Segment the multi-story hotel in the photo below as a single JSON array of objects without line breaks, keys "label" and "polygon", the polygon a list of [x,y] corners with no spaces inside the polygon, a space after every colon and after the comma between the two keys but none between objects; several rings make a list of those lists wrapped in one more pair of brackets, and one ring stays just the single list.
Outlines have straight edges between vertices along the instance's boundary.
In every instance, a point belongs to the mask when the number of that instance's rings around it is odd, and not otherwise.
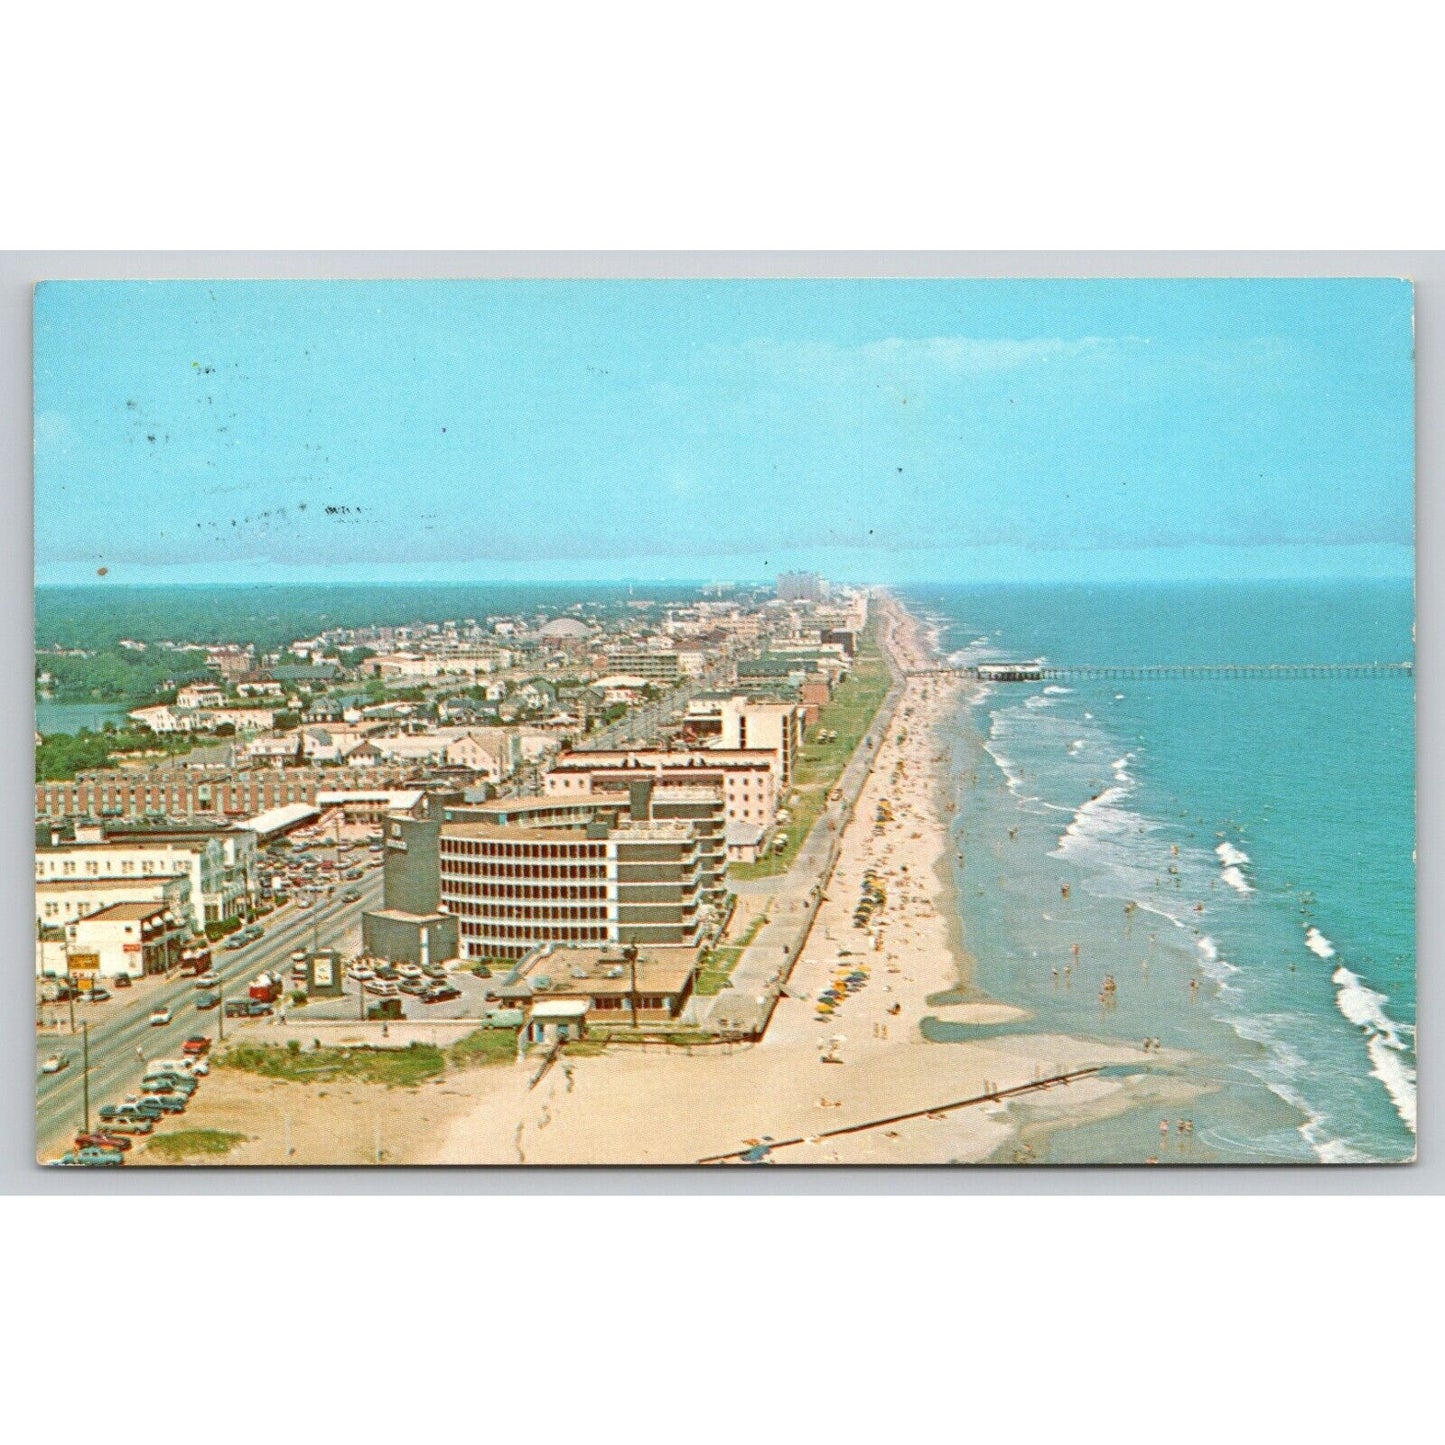
[{"label": "multi-story hotel", "polygon": [[531,816],[513,799],[507,821],[448,821],[442,825],[439,842],[441,903],[458,920],[463,958],[518,958],[542,944],[672,946],[697,948],[712,914],[705,904],[704,850],[695,821],[652,817],[650,787],[633,793],[627,816],[594,809],[592,819],[574,826],[538,825],[544,815]]},{"label": "multi-story hotel", "polygon": [[701,749],[681,750],[586,750],[560,754],[542,780],[546,796],[564,798],[626,787],[639,778],[652,779],[659,807],[677,788],[705,788],[722,797],[724,823],[742,822],[768,828],[774,823],[781,798],[782,768],[780,756],[768,749],[742,750]]}]

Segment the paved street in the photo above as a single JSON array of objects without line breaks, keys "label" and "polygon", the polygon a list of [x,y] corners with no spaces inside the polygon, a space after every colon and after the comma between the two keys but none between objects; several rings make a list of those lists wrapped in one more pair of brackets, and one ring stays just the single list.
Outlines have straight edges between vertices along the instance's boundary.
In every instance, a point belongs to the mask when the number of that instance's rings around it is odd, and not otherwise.
[{"label": "paved street", "polygon": [[[144,984],[129,991],[114,991],[108,1003],[75,1005],[76,1035],[68,1034],[68,1008],[52,1005],[47,1008],[65,1017],[61,1029],[36,1034],[37,1142],[42,1155],[59,1151],[83,1122],[82,1040],[78,1025],[90,1021],[90,1107],[92,1128],[98,1123],[98,1108],[136,1091],[145,1071],[142,1058],[177,1057],[187,1036],[202,1032],[217,1040],[222,1027],[221,1010],[197,1011],[193,1002],[200,993],[191,977],[178,974],[158,987]],[[361,911],[379,905],[382,874],[377,868],[355,885],[362,897],[348,904],[337,896],[306,911],[290,906],[265,920],[266,936],[247,947],[232,952],[216,945],[213,966],[222,978],[221,991],[225,997],[242,997],[249,980],[262,970],[273,969],[285,976],[292,950],[302,948],[333,943],[359,924]],[[70,1055],[70,1067],[57,1075],[40,1075],[40,1063],[54,1052]],[[151,1010],[171,1006],[175,1016],[168,1026],[150,1026]]]}]

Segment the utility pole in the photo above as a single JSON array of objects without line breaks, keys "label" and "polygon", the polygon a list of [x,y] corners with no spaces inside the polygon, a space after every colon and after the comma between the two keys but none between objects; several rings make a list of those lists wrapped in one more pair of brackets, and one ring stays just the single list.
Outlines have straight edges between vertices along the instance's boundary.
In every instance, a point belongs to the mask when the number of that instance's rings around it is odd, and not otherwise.
[{"label": "utility pole", "polygon": [[224,983],[220,982],[217,986],[218,1000],[218,1041],[224,1042],[224,1022],[225,1014]]},{"label": "utility pole", "polygon": [[88,1134],[90,1130],[89,1075],[88,1021],[83,1026],[83,1096],[84,1132]]},{"label": "utility pole", "polygon": [[634,1030],[638,1027],[637,992],[637,966],[638,950],[635,943],[627,945],[626,956],[630,966],[631,974],[630,1000],[631,1004],[631,1023]]}]

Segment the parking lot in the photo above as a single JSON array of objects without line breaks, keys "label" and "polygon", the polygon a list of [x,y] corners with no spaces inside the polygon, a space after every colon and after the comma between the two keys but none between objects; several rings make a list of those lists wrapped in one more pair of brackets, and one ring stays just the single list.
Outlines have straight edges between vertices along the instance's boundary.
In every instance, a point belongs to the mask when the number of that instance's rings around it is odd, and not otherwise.
[{"label": "parking lot", "polygon": [[[449,972],[445,983],[459,990],[460,998],[431,1004],[423,1003],[418,996],[400,992],[392,996],[401,999],[403,1018],[415,1021],[430,1022],[476,1018],[488,1009],[497,1007],[496,1003],[485,1000],[486,993],[497,986],[501,976],[481,980],[468,972]],[[362,1011],[358,996],[358,983],[348,977],[342,997],[310,1000],[304,1007],[287,1007],[288,1019],[300,1025],[307,1019],[359,1021]],[[369,992],[363,996],[368,1009],[381,1001],[378,995]]]}]

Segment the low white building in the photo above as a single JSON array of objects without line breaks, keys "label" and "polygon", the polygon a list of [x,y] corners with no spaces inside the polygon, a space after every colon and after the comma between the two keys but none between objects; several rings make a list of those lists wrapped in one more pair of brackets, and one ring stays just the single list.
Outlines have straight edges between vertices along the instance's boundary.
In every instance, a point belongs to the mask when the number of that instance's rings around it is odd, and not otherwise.
[{"label": "low white building", "polygon": [[134,978],[166,972],[178,963],[180,948],[189,931],[163,903],[130,902],[114,904],[66,926],[66,954],[69,973],[94,980],[125,975]]},{"label": "low white building", "polygon": [[62,927],[117,903],[149,903],[161,905],[186,922],[192,931],[199,931],[195,910],[192,905],[190,877],[184,875],[143,879],[61,879],[37,883],[35,892],[37,929]]}]

